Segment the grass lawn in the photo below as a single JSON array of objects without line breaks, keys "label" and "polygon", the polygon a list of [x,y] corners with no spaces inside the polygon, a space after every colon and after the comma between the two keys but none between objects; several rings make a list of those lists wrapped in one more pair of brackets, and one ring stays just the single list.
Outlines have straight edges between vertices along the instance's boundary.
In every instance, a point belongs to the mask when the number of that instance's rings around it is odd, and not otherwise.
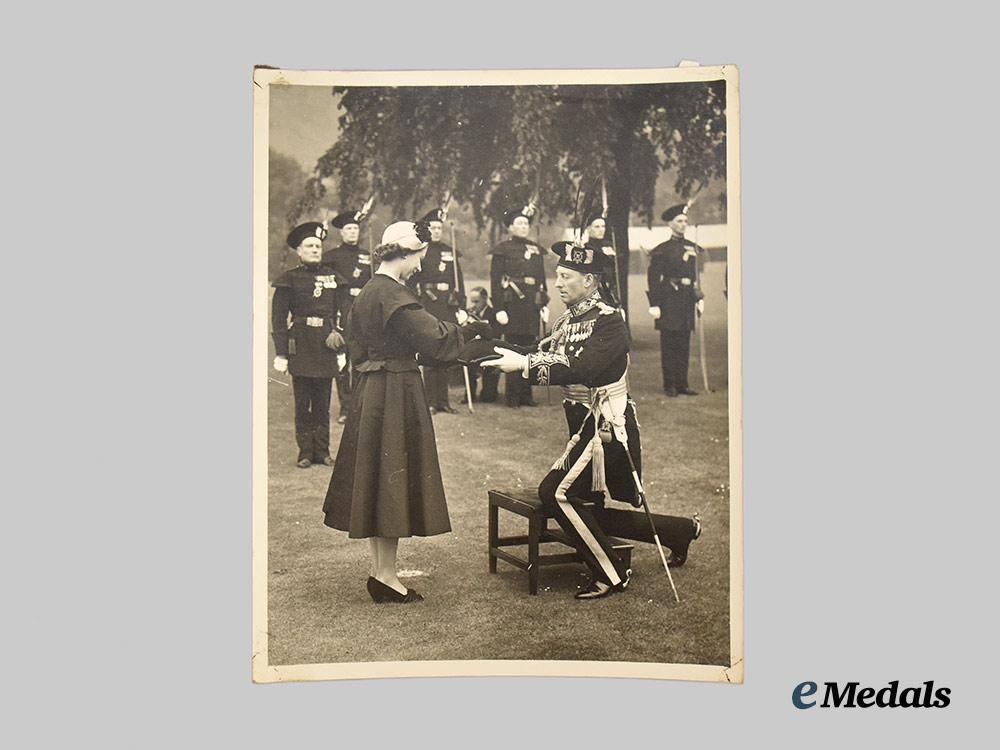
[{"label": "grass lawn", "polygon": [[[706,333],[712,394],[669,399],[662,395],[658,336],[646,311],[645,279],[635,274],[630,281],[633,342],[630,384],[642,431],[644,480],[652,511],[676,515],[701,514],[704,533],[691,547],[687,564],[672,571],[682,602],[675,603],[654,545],[635,543],[632,583],[626,593],[591,602],[574,601],[572,594],[588,580],[582,564],[542,569],[539,596],[527,595],[526,575],[500,561],[497,576],[487,573],[487,488],[536,487],[566,443],[567,433],[557,388],[547,405],[545,389],[534,389],[539,408],[511,410],[499,404],[476,406],[476,414],[436,415],[434,423],[453,532],[433,538],[401,540],[399,564],[409,575],[402,580],[425,595],[426,602],[411,606],[373,605],[366,591],[368,543],[323,526],[321,509],[331,468],[297,469],[291,388],[269,382],[268,618],[269,664],[461,659],[544,659],[729,664],[729,543],[728,390],[726,364],[726,311],[722,288],[723,264],[708,264],[703,277],[707,298]],[[697,337],[692,335],[691,386],[701,390]],[[524,519],[503,518],[500,532],[525,532]],[[333,423],[331,449],[335,455],[341,427]],[[451,388],[452,405],[457,406],[462,390]]]}]

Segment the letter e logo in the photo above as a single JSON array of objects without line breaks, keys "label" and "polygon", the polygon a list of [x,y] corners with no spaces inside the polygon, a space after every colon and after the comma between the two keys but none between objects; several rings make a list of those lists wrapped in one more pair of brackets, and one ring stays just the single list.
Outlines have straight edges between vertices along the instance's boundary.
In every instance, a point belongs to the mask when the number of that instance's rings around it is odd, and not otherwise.
[{"label": "letter e logo", "polygon": [[799,709],[807,709],[815,706],[816,702],[815,700],[807,702],[802,699],[816,693],[817,689],[817,685],[815,682],[805,681],[796,686],[792,693],[792,701],[794,706]]}]

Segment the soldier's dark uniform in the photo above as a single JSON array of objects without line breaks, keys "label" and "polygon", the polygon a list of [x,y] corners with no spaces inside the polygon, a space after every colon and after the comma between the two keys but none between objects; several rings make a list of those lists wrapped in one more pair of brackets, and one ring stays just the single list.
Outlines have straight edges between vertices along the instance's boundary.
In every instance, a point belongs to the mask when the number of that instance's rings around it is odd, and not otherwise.
[{"label": "soldier's dark uniform", "polygon": [[[456,312],[464,307],[465,294],[463,274],[454,249],[442,241],[430,241],[420,271],[413,277],[421,302],[425,309],[441,321],[456,323]],[[432,411],[455,412],[449,404],[448,387],[448,368],[443,366],[424,366],[424,378]],[[426,223],[443,221],[443,211],[435,208],[419,221]],[[456,288],[456,265],[458,284]]]},{"label": "soldier's dark uniform", "polygon": [[[693,393],[688,384],[688,373],[690,349],[690,335],[695,327],[696,304],[703,296],[698,284],[698,253],[702,250],[696,244],[683,238],[674,237],[651,250],[647,274],[648,288],[647,294],[650,306],[660,308],[660,317],[653,324],[660,332],[663,387],[669,394],[672,390]],[[671,221],[685,206],[678,206],[663,213],[664,220]]]},{"label": "soldier's dark uniform", "polygon": [[[494,403],[498,397],[499,372],[493,368],[487,368],[483,369],[478,366],[469,366],[470,388],[474,402]],[[496,321],[496,311],[488,300],[483,310],[477,310],[471,306],[466,310],[473,320],[487,323],[491,327],[491,336],[498,338],[503,334],[503,327]],[[477,387],[480,376],[482,376],[483,384],[481,391],[477,394]]]},{"label": "soldier's dark uniform", "polygon": [[[620,305],[620,296],[618,292],[616,257],[615,247],[610,238],[610,229],[606,229],[605,237],[601,239],[593,238],[588,238],[586,246],[600,252],[605,258],[602,274],[605,285],[612,295],[612,304]],[[599,218],[606,220],[602,212],[595,212],[586,219],[585,225],[588,226]]]},{"label": "soldier's dark uniform", "polygon": [[[635,408],[626,388],[630,341],[628,329],[617,307],[607,303],[596,290],[591,296],[575,303],[555,322],[548,351],[528,354],[526,369],[531,383],[563,386],[564,410],[571,437],[564,451],[539,486],[539,496],[577,548],[595,578],[620,591],[628,582],[628,573],[612,549],[609,535],[653,543],[653,533],[645,513],[605,508],[604,487],[615,500],[637,505],[638,495],[625,445],[641,477],[641,443]],[[693,519],[653,514],[653,523],[663,544],[672,550],[674,565],[684,564],[690,542],[700,534],[700,525]],[[570,243],[557,243],[554,247],[564,258],[559,264],[587,273],[599,273],[594,248],[579,248]]]},{"label": "soldier's dark uniform", "polygon": [[[277,356],[287,358],[289,372],[292,378],[295,406],[295,432],[299,451],[297,460],[318,463],[329,462],[329,444],[331,380],[338,371],[338,353],[327,346],[327,339],[334,330],[343,333],[336,300],[340,284],[334,268],[322,263],[303,264],[280,275],[272,284],[275,289],[272,302],[272,335]],[[327,233],[318,222],[297,227],[289,237],[289,245],[296,247],[305,237],[295,234],[304,227],[313,227],[320,239]]]},{"label": "soldier's dark uniform", "polygon": [[[508,323],[502,327],[504,338],[511,343],[521,345],[532,345],[539,340],[540,311],[549,301],[546,282],[542,248],[527,238],[512,237],[496,245],[491,251],[491,297],[496,313],[505,312],[508,317]],[[516,374],[507,374],[505,381],[507,406],[534,405],[530,385]],[[526,216],[521,211],[505,213],[505,224],[509,227],[518,216]]]},{"label": "soldier's dark uniform", "polygon": [[[370,252],[358,244],[348,244],[343,242],[338,246],[323,253],[323,262],[332,267],[343,281],[338,290],[337,298],[338,310],[345,325],[355,299],[373,274],[372,259]],[[349,408],[352,386],[352,368],[348,358],[347,365],[336,376],[340,416],[340,421],[344,421]],[[349,224],[358,224],[360,220],[360,211],[346,211],[336,216],[331,222],[332,226],[342,229]]]}]

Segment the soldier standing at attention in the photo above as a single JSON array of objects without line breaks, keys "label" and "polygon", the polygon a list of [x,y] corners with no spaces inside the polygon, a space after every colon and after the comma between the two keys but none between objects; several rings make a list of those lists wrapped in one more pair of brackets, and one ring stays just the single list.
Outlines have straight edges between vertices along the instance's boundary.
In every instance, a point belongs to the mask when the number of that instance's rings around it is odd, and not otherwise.
[{"label": "soldier standing at attention", "polygon": [[686,205],[682,204],[667,209],[661,216],[672,232],[671,238],[651,250],[647,275],[648,285],[649,312],[655,322],[654,327],[660,331],[661,347],[661,362],[664,391],[668,397],[675,397],[679,394],[694,396],[697,392],[689,387],[688,374],[690,347],[690,335],[695,327],[695,312],[704,296],[698,284],[697,264],[700,247],[684,238],[687,225]]},{"label": "soldier standing at attention", "polygon": [[313,462],[333,466],[329,450],[331,380],[338,371],[337,353],[344,345],[336,298],[339,285],[334,269],[321,263],[323,239],[327,232],[320,223],[309,222],[296,227],[288,236],[287,243],[297,254],[303,264],[277,277],[272,285],[275,289],[272,304],[272,335],[276,351],[274,367],[277,371],[291,373],[295,405],[295,432],[299,451],[296,465],[307,469]]},{"label": "soldier standing at attention", "polygon": [[[482,369],[478,366],[469,366],[470,386],[473,402],[494,403],[497,399],[500,372],[494,368]],[[466,311],[472,320],[486,322],[490,327],[493,337],[499,338],[502,332],[502,327],[497,323],[496,312],[490,303],[487,290],[482,287],[474,287],[469,294],[469,306]],[[477,386],[480,375],[482,375],[483,385],[481,392],[477,395]],[[465,396],[461,403],[467,403]]]},{"label": "soldier standing at attention", "polygon": [[[542,249],[528,238],[530,230],[530,218],[535,209],[530,205],[524,208],[505,212],[503,220],[510,234],[510,238],[495,246],[491,252],[491,294],[496,316],[506,341],[516,345],[533,347],[540,339],[539,328],[548,315],[548,298]],[[528,381],[516,374],[508,374],[505,379],[506,402],[508,407],[536,406]]]},{"label": "soldier standing at attention", "polygon": [[[419,220],[429,227],[431,238],[419,272],[414,276],[419,292],[419,298],[425,309],[439,320],[455,324],[457,311],[464,308],[464,279],[454,249],[442,241],[444,212],[441,208],[435,208]],[[454,415],[458,411],[450,406],[448,391],[448,368],[440,365],[424,365],[423,372],[431,414],[442,412]],[[456,273],[458,282],[456,287]]]},{"label": "soldier standing at attention", "polygon": [[[364,218],[360,211],[351,210],[340,213],[332,219],[331,225],[340,230],[342,242],[339,246],[325,252],[323,256],[323,262],[331,267],[344,282],[338,293],[338,307],[342,321],[346,322],[354,301],[361,289],[372,277],[372,260],[369,251],[359,245],[360,223]],[[336,376],[340,415],[337,423],[344,424],[349,409],[352,385],[351,363],[348,359]]]},{"label": "soldier standing at attention", "polygon": [[602,211],[596,211],[586,218],[586,227],[587,237],[586,246],[591,248],[605,256],[607,261],[602,272],[606,288],[612,293],[612,303],[616,306],[620,305],[615,248],[610,240],[606,239],[607,229],[606,218]]}]

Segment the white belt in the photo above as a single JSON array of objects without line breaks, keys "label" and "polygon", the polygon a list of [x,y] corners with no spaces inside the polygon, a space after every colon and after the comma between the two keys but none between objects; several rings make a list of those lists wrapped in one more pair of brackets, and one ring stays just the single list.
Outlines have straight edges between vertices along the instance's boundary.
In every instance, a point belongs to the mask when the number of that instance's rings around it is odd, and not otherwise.
[{"label": "white belt", "polygon": [[602,395],[606,394],[613,406],[623,401],[620,414],[624,414],[625,404],[627,400],[627,386],[625,374],[617,381],[605,386],[590,388],[581,384],[563,386],[563,394],[564,400],[584,405],[592,408],[602,402]]},{"label": "white belt", "polygon": [[350,296],[358,296],[360,293],[360,288],[355,287],[351,287],[350,290]]},{"label": "white belt", "polygon": [[537,283],[535,278],[526,276],[525,278],[524,276],[524,283],[527,285],[534,285]]},{"label": "white belt", "polygon": [[325,318],[321,317],[306,317],[306,325],[310,327],[323,327]]},{"label": "white belt", "polygon": [[448,291],[450,288],[450,284],[444,282],[440,282],[436,284],[435,283],[434,288],[440,291]]}]

